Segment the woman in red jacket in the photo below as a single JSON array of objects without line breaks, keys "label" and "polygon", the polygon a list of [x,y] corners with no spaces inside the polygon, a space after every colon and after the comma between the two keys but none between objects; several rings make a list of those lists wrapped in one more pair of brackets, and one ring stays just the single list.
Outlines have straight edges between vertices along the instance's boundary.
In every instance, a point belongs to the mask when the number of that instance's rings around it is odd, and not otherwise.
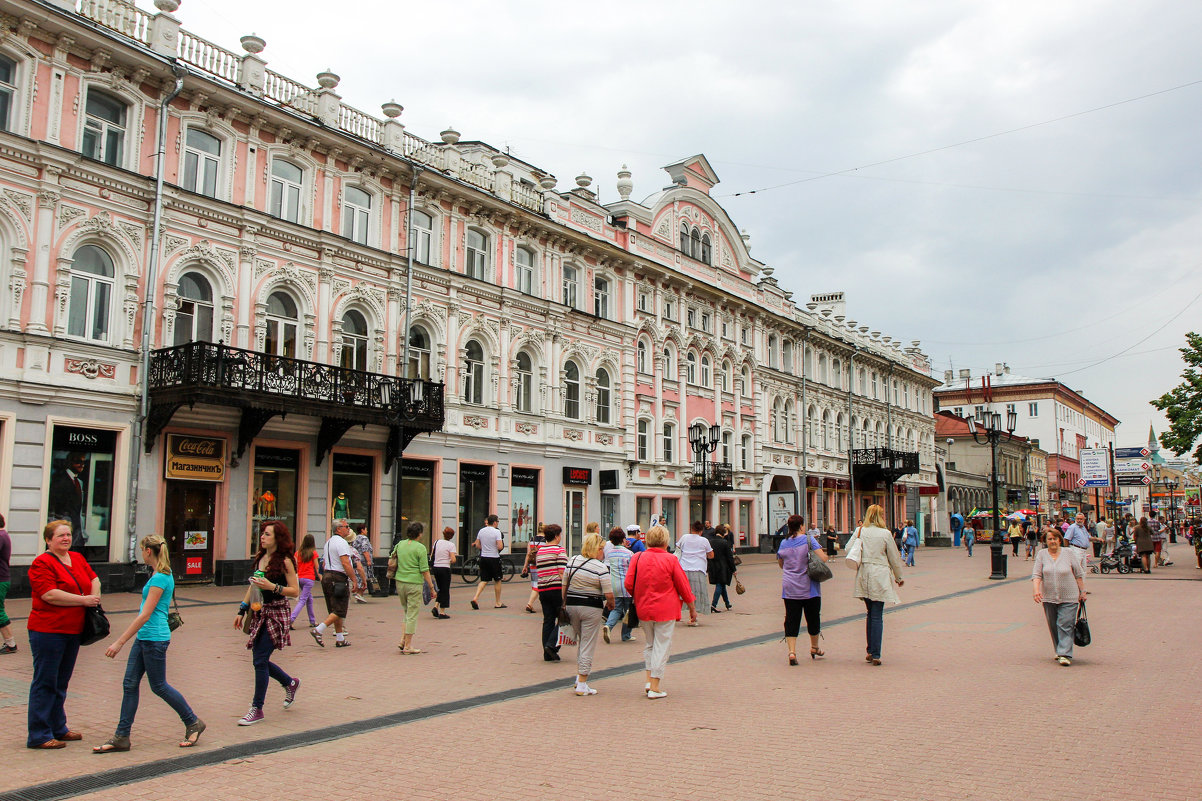
[{"label": "woman in red jacket", "polygon": [[681,604],[688,606],[691,624],[698,622],[695,600],[687,578],[677,559],[666,552],[669,536],[666,527],[654,526],[646,534],[647,550],[638,554],[632,559],[623,584],[633,600],[645,638],[644,655],[646,673],[645,694],[650,699],[663,698],[668,694],[660,690],[660,684],[668,658],[674,628],[680,617]]}]

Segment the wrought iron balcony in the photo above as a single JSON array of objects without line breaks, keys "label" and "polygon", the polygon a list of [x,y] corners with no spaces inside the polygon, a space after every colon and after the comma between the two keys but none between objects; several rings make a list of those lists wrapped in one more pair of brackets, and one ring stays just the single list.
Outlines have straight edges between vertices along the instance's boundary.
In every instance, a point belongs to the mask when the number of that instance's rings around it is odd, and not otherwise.
[{"label": "wrought iron balcony", "polygon": [[444,420],[444,385],[440,382],[395,377],[235,348],[220,343],[194,342],[152,352],[148,380],[151,404],[146,441],[147,453],[152,449],[154,440],[180,406],[201,403],[239,407],[242,411],[237,452],[238,457],[272,416],[298,413],[323,419],[318,439],[317,465],[348,429],[355,425],[377,424],[389,427],[385,469],[416,434],[441,430]]},{"label": "wrought iron balcony", "polygon": [[693,471],[690,477],[689,486],[695,489],[704,489],[714,491],[733,490],[733,469],[731,464],[726,462],[701,461],[693,463]]},{"label": "wrought iron balcony", "polygon": [[852,462],[857,482],[868,481],[896,481],[900,476],[919,472],[919,454],[915,452],[902,451],[884,447],[852,449]]}]

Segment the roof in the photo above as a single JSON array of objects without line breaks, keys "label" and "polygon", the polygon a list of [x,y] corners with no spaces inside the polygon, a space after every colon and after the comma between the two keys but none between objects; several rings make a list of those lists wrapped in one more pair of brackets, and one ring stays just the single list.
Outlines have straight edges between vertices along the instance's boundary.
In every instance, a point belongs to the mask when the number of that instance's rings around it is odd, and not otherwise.
[{"label": "roof", "polygon": [[[972,437],[968,424],[968,418],[958,416],[949,411],[942,410],[934,414],[935,422],[935,435],[937,440],[952,437]],[[1010,439],[1017,441],[1025,442],[1028,438],[1015,433]]]},{"label": "roof", "polygon": [[951,383],[943,383],[932,390],[934,396],[962,394],[967,390],[972,397],[969,403],[982,403],[982,378],[988,378],[990,387],[994,390],[1017,388],[1029,386],[1053,386],[1057,391],[1075,398],[1085,409],[1091,409],[1113,426],[1117,427],[1121,421],[1095,403],[1053,377],[1041,378],[1024,377],[1007,371],[1000,374],[991,373],[985,376],[976,375],[968,379],[958,378]]}]

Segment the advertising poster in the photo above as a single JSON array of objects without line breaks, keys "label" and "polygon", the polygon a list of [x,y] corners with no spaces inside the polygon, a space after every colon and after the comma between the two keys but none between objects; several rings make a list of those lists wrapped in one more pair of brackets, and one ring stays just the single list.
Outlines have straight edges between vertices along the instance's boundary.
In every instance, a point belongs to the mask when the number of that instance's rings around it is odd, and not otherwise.
[{"label": "advertising poster", "polygon": [[82,552],[84,548],[104,549],[84,554],[90,558],[105,558],[112,524],[113,473],[117,432],[55,425],[52,436],[51,469],[47,492],[47,522],[63,519],[71,523],[73,535],[72,549]]},{"label": "advertising poster", "polygon": [[792,515],[797,513],[797,493],[793,491],[785,492],[771,492],[767,493],[768,505],[768,525],[770,534],[776,534],[782,527],[786,526],[788,518]]},{"label": "advertising poster", "polygon": [[184,532],[184,550],[206,550],[208,545],[209,533],[207,530],[193,530]]}]

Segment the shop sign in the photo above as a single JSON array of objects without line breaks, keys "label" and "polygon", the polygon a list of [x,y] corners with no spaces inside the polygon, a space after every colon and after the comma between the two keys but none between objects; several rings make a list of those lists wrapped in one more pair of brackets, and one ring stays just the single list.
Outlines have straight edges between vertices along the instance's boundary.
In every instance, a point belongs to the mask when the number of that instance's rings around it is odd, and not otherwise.
[{"label": "shop sign", "polygon": [[613,491],[619,489],[619,476],[617,470],[602,470],[599,474],[599,482],[600,490],[605,491]]},{"label": "shop sign", "polygon": [[184,532],[183,546],[184,550],[205,550],[208,548],[209,534],[208,530],[193,530]]},{"label": "shop sign", "polygon": [[185,561],[185,573],[188,575],[198,575],[203,573],[203,557],[187,557]]},{"label": "shop sign", "polygon": [[225,479],[225,440],[220,438],[189,436],[191,435],[169,434],[167,438],[165,477],[169,479],[221,482]]},{"label": "shop sign", "polygon": [[401,467],[402,475],[407,478],[430,479],[434,478],[434,467],[436,463],[433,461],[421,460],[403,459]]},{"label": "shop sign", "polygon": [[581,485],[586,486],[591,484],[591,469],[587,468],[583,468],[563,467],[563,485]]}]

